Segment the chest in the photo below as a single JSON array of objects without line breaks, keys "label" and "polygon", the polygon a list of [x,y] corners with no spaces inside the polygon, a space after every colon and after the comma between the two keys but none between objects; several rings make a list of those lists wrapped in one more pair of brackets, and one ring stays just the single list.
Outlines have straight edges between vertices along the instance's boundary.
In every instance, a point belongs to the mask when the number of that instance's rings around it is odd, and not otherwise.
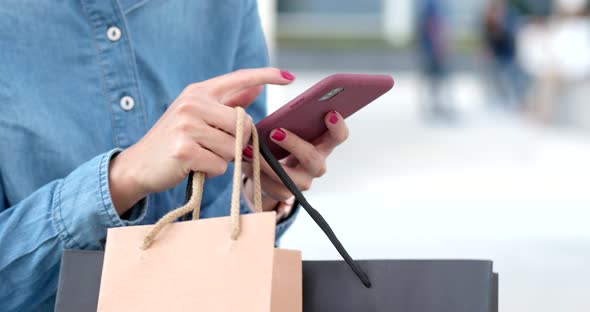
[{"label": "chest", "polygon": [[63,177],[86,160],[115,147],[125,148],[139,140],[156,121],[186,85],[231,71],[236,50],[241,20],[239,0],[196,1],[188,0],[155,0],[149,1],[127,0],[112,1],[92,0],[35,1],[29,0],[7,0],[0,3],[0,165],[5,173],[26,171],[30,168],[38,168],[26,181],[35,181],[34,185],[20,185],[23,194],[57,177]]}]

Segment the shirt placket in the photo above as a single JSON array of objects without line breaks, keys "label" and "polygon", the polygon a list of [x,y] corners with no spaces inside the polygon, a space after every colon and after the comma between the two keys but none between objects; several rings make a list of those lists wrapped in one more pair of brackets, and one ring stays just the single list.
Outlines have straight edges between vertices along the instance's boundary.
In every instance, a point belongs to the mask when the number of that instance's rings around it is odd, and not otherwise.
[{"label": "shirt placket", "polygon": [[93,30],[98,56],[99,73],[102,77],[103,89],[111,114],[114,145],[123,148],[127,147],[139,140],[148,129],[145,107],[140,88],[134,52],[124,14],[116,0],[81,0]]}]

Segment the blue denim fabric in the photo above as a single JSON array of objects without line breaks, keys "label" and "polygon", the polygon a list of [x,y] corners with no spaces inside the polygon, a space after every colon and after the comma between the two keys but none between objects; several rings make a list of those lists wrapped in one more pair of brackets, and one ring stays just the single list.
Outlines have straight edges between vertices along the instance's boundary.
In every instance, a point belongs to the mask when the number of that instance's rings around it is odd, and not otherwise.
[{"label": "blue denim fabric", "polygon": [[[114,154],[138,141],[152,126],[186,85],[243,68],[267,66],[267,54],[255,0],[213,0],[205,1],[171,0],[147,1],[143,0],[8,0],[0,2],[0,311],[44,311],[53,309],[61,254],[64,249],[103,249],[107,228],[153,223],[165,213],[183,204],[185,183],[165,192],[150,195],[134,207],[126,218],[120,218],[113,208],[108,185],[108,164]],[[202,218],[228,215],[233,165],[226,174],[207,181],[203,199]],[[266,115],[265,96],[263,93],[247,110],[256,122]],[[135,106],[126,112],[119,102],[125,95],[134,98]],[[120,39],[113,41],[106,34],[112,25],[122,30]],[[290,218],[277,226],[277,239],[294,219]],[[242,200],[242,213],[249,211]]]}]

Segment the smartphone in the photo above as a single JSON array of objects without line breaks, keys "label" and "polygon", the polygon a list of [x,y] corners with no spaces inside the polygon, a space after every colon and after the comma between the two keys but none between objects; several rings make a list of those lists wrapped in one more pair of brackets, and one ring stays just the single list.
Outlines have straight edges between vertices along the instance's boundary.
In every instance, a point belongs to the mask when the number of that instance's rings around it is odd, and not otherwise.
[{"label": "smartphone", "polygon": [[273,129],[282,128],[289,130],[308,142],[313,142],[328,130],[324,121],[325,115],[332,111],[338,112],[343,118],[347,118],[391,89],[394,84],[393,78],[388,75],[354,74],[334,74],[322,80],[303,93],[292,100],[270,115],[265,118],[256,125],[260,137],[278,160],[286,157],[290,154],[270,139],[270,133]]}]

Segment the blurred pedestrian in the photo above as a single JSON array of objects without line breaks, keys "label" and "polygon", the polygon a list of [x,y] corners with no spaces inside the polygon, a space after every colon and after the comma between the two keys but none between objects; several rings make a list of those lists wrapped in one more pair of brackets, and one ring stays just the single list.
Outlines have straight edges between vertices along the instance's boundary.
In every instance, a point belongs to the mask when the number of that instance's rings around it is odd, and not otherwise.
[{"label": "blurred pedestrian", "polygon": [[514,8],[505,0],[489,0],[483,12],[483,38],[487,54],[490,60],[490,75],[492,82],[490,85],[493,94],[492,99],[492,104],[497,107],[513,109],[520,108],[523,103],[524,90],[526,90],[526,78],[517,61],[516,35],[518,30],[519,19],[518,14]]},{"label": "blurred pedestrian", "polygon": [[530,95],[527,101],[527,107],[531,115],[535,119],[545,123],[561,122],[572,117],[568,112],[569,104],[576,104],[568,102],[571,91],[577,87],[587,88],[586,84],[590,81],[590,22],[588,18],[588,5],[586,0],[555,0],[553,13],[543,25],[529,24],[522,32],[521,37],[523,50],[520,57],[525,68],[534,78]]},{"label": "blurred pedestrian", "polygon": [[422,60],[424,74],[426,78],[429,90],[424,106],[424,110],[427,117],[433,119],[452,120],[456,117],[454,111],[450,105],[453,102],[444,96],[449,93],[445,91],[444,84],[448,75],[448,50],[449,40],[446,22],[445,8],[445,4],[443,0],[420,0],[418,8],[418,28],[419,48]]}]

